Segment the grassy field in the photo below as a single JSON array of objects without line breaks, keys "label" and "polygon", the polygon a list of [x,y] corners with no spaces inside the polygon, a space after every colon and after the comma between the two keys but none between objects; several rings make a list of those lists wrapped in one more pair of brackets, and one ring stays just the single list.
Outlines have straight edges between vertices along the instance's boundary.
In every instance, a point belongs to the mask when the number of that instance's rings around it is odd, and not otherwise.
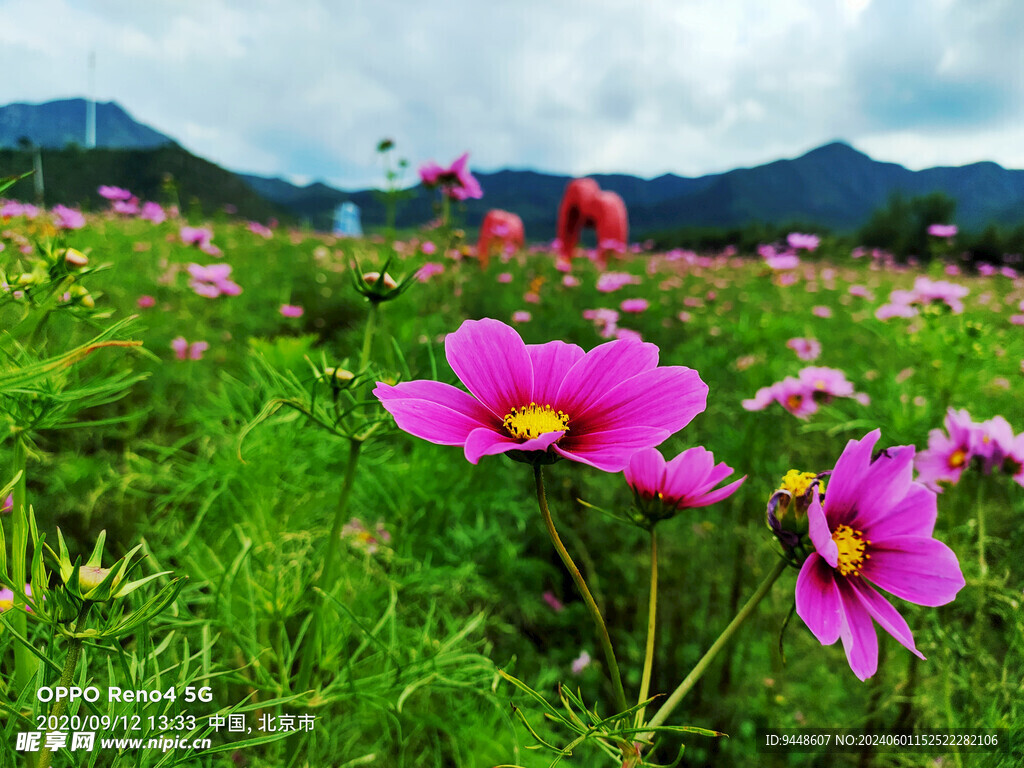
[{"label": "grassy field", "polygon": [[[482,270],[475,259],[421,253],[428,231],[394,244],[278,230],[267,237],[227,218],[209,222],[220,258],[182,242],[181,222],[95,216],[83,228],[57,234],[39,217],[4,220],[0,261],[9,289],[2,297],[0,487],[24,464],[25,495],[45,544],[56,550],[58,527],[73,558],[87,559],[101,530],[107,531],[104,567],[140,543],[134,578],[170,571],[112,604],[95,604],[85,623],[98,627],[166,590],[168,605],[118,636],[77,635],[59,609],[64,582],[53,558],[40,558],[33,594],[44,594],[52,621],[10,609],[0,632],[0,706],[4,713],[0,764],[35,764],[16,752],[16,733],[41,730],[36,718],[52,713],[37,691],[59,683],[71,647],[82,649],[70,681],[101,691],[96,703],[73,702],[67,715],[139,718],[137,737],[210,737],[211,749],[113,749],[56,755],[55,765],[432,766],[550,765],[559,749],[578,735],[545,714],[545,706],[498,673],[515,676],[563,713],[557,685],[606,717],[615,712],[614,692],[590,616],[544,531],[529,466],[498,455],[467,463],[460,446],[434,445],[401,431],[370,394],[373,382],[428,378],[459,385],[445,358],[444,339],[469,317],[511,321],[528,344],[560,339],[589,349],[608,340],[586,310],[617,310],[617,325],[660,347],[660,364],[693,367],[709,388],[706,409],[660,447],[666,456],[700,445],[747,479],[735,494],[711,507],[685,510],[659,527],[659,603],[650,694],[668,694],[686,676],[778,561],[779,546],[765,524],[765,506],[787,470],[830,471],[846,444],[880,427],[880,446],[914,445],[922,452],[950,408],[967,409],[977,423],[999,415],[1024,432],[1024,330],[1011,319],[1024,297],[1024,281],[1007,273],[946,275],[942,265],[899,267],[826,241],[793,269],[773,270],[756,253],[635,253],[613,261],[607,269],[636,277],[613,292],[599,291],[596,263],[578,257],[567,282],[547,249],[519,252]],[[852,672],[840,645],[822,646],[792,611],[797,571],[788,568],[667,721],[728,735],[664,734],[647,760],[691,766],[1013,766],[1020,751],[763,751],[764,729],[844,729],[856,734],[916,729],[997,728],[1005,740],[1022,727],[1024,489],[1005,473],[970,467],[938,496],[937,538],[954,550],[967,583],[953,602],[933,609],[894,599],[926,660],[917,659],[882,631],[878,673],[863,683]],[[566,460],[545,468],[548,500],[563,540],[582,571],[607,621],[629,703],[636,703],[644,664],[650,566],[646,533],[599,511],[625,513],[634,499],[622,476]],[[841,369],[862,398],[836,398],[801,420],[778,405],[746,411],[743,400],[809,365]],[[914,318],[875,319],[877,309],[923,274],[967,287],[962,314],[929,306]],[[373,310],[352,270],[378,271],[388,258],[398,280],[431,262],[442,268]],[[240,291],[207,298],[190,286],[189,264],[227,264]],[[129,317],[113,334],[143,345],[103,347],[40,373],[32,361],[52,359]],[[62,284],[50,305],[32,308],[43,288],[15,296],[48,248],[52,265],[37,285]],[[177,692],[173,702],[108,702],[108,687]],[[591,738],[563,759],[567,765],[620,765]],[[4,516],[8,580],[15,582],[16,520]],[[786,344],[796,337],[820,341],[820,357],[804,362]],[[245,731],[213,726],[215,714],[245,716]],[[87,255],[87,267],[65,267],[65,246]],[[627,299],[646,299],[642,312],[620,309]],[[45,662],[18,643],[18,626]],[[14,372],[28,370],[32,381],[10,383]],[[285,317],[282,305],[302,307],[301,317]],[[185,702],[188,686],[210,700]],[[325,368],[357,373],[346,382]]]}]

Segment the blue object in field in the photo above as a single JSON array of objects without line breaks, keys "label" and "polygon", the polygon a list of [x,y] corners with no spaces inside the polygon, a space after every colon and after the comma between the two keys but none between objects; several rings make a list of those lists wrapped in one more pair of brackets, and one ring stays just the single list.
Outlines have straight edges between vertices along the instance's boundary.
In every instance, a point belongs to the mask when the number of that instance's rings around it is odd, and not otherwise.
[{"label": "blue object in field", "polygon": [[337,207],[334,214],[333,232],[335,235],[354,236],[363,236],[360,220],[360,211],[358,206],[351,202],[344,202]]}]

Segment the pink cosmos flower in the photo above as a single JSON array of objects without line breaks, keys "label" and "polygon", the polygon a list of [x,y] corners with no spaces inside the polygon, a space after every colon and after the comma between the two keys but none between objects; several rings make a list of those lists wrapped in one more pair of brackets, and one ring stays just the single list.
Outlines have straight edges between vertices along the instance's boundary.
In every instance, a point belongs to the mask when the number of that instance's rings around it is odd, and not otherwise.
[{"label": "pink cosmos flower", "polygon": [[636,313],[641,313],[647,310],[649,306],[649,302],[645,299],[641,298],[625,299],[620,304],[620,308],[623,312]]},{"label": "pink cosmos flower", "polygon": [[114,186],[100,185],[97,191],[100,196],[111,201],[126,201],[131,199],[134,195],[128,190]]},{"label": "pink cosmos flower", "polygon": [[816,250],[820,243],[820,239],[817,235],[794,232],[787,235],[787,243],[789,247],[795,250],[803,249],[812,252]]},{"label": "pink cosmos flower", "polygon": [[744,409],[750,411],[759,411],[767,408],[775,401],[797,418],[804,419],[817,412],[818,405],[808,388],[806,383],[795,377],[786,377],[785,379],[767,387],[760,388],[752,399],[744,399],[741,404]]},{"label": "pink cosmos flower", "polygon": [[138,297],[137,302],[136,301],[138,307],[144,309],[152,308],[155,304],[155,298],[150,295],[143,295]]},{"label": "pink cosmos flower", "polygon": [[303,316],[304,312],[304,308],[297,305],[283,304],[280,308],[280,313],[283,317],[290,318],[298,318]]},{"label": "pink cosmos flower", "polygon": [[798,377],[807,387],[817,400],[827,402],[834,397],[854,397],[854,385],[847,380],[842,370],[824,367],[807,367],[798,372]]},{"label": "pink cosmos flower", "polygon": [[85,217],[80,211],[58,204],[53,207],[52,212],[56,219],[54,223],[58,229],[66,229],[75,230],[83,228],[86,223]]},{"label": "pink cosmos flower", "polygon": [[444,272],[444,268],[443,264],[435,262],[427,262],[417,271],[416,276],[420,282],[427,282],[434,276]]},{"label": "pink cosmos flower", "polygon": [[467,152],[455,160],[449,168],[443,168],[433,161],[429,161],[420,167],[419,174],[424,185],[431,188],[440,186],[445,194],[456,200],[477,199],[482,198],[483,193],[478,181],[467,168],[469,153]]},{"label": "pink cosmos flower", "polygon": [[937,513],[935,492],[912,480],[914,446],[898,446],[883,451],[872,461],[872,454],[881,432],[875,429],[861,440],[848,442],[829,479],[823,504],[814,493],[808,510],[809,535],[815,550],[804,562],[796,583],[796,612],[822,645],[831,645],[841,638],[852,672],[863,681],[877,671],[878,647],[874,621],[918,657],[924,658],[915,646],[910,627],[890,602],[875,589],[880,588],[902,599],[924,606],[938,606],[951,602],[966,583],[954,552],[932,536]]},{"label": "pink cosmos flower", "polygon": [[[14,607],[14,602],[15,596],[13,590],[5,587],[0,589],[0,613],[8,611]],[[31,598],[32,593],[31,588],[29,584],[25,584],[25,594]],[[31,612],[31,608],[26,605],[22,605],[25,609]]]},{"label": "pink cosmos flower", "polygon": [[940,429],[931,430],[929,434],[928,448],[918,455],[916,465],[918,480],[936,492],[943,492],[940,483],[955,484],[959,482],[960,476],[972,459],[976,427],[969,413],[964,409],[958,411],[950,408],[945,417],[945,433]]},{"label": "pink cosmos flower", "polygon": [[268,227],[256,221],[249,221],[247,225],[248,230],[256,235],[265,239],[271,239],[273,236],[273,231]]},{"label": "pink cosmos flower", "polygon": [[812,308],[812,314],[820,318],[828,318],[832,317],[832,310],[828,307],[823,305],[819,305]]},{"label": "pink cosmos flower", "polygon": [[585,309],[582,314],[583,318],[593,322],[602,338],[613,338],[617,329],[617,323],[619,319],[619,313],[615,310],[607,308]]},{"label": "pink cosmos flower", "polygon": [[941,238],[951,238],[956,236],[958,232],[957,225],[931,224],[927,229],[928,234],[934,237]]},{"label": "pink cosmos flower", "polygon": [[179,232],[180,238],[184,244],[200,247],[211,242],[214,234],[210,228],[199,228],[188,226],[182,226]]},{"label": "pink cosmos flower", "polygon": [[207,266],[191,263],[187,265],[187,269],[192,278],[188,285],[199,295],[208,298],[216,298],[222,295],[234,296],[243,292],[240,286],[229,279],[233,267],[228,264],[214,264]]},{"label": "pink cosmos flower", "polygon": [[171,347],[175,354],[177,360],[197,360],[201,359],[203,354],[209,347],[208,341],[199,341],[189,344],[184,337],[180,336],[171,341]]},{"label": "pink cosmos flower", "polygon": [[705,409],[708,389],[695,370],[679,366],[658,367],[659,349],[653,344],[621,340],[611,341],[586,352],[577,346],[559,341],[527,346],[512,328],[494,319],[468,320],[445,339],[447,361],[470,393],[436,381],[411,381],[392,386],[379,381],[374,393],[404,431],[440,445],[462,445],[468,462],[477,463],[482,456],[513,452],[513,459],[544,462],[565,458],[612,472],[622,471],[635,451],[657,445]]},{"label": "pink cosmos flower", "polygon": [[127,216],[134,216],[140,213],[139,202],[139,198],[133,196],[126,200],[114,200],[111,204],[111,210],[119,214]]},{"label": "pink cosmos flower", "polygon": [[821,343],[813,338],[793,338],[787,341],[786,347],[794,351],[798,358],[804,361],[812,361],[818,358],[822,350]]},{"label": "pink cosmos flower", "polygon": [[141,219],[156,225],[163,223],[167,218],[167,214],[161,205],[155,202],[148,201],[143,204],[138,216]]},{"label": "pink cosmos flower", "polygon": [[600,274],[597,280],[596,287],[599,292],[607,293],[616,291],[628,284],[639,284],[641,281],[639,277],[627,273],[619,272],[605,272]]},{"label": "pink cosmos flower", "polygon": [[513,276],[510,272],[504,272],[497,275],[497,281],[504,284],[512,282]]},{"label": "pink cosmos flower", "polygon": [[518,324],[529,322],[533,319],[530,311],[520,310],[513,312],[511,319],[513,323]]},{"label": "pink cosmos flower", "polygon": [[584,649],[580,654],[571,664],[571,668],[574,675],[579,675],[592,663],[592,659],[588,652]]},{"label": "pink cosmos flower", "polygon": [[667,463],[657,448],[650,448],[639,451],[632,456],[624,472],[626,481],[637,497],[637,504],[644,512],[645,517],[653,521],[670,517],[682,509],[705,507],[722,500],[734,493],[745,480],[746,476],[716,490],[715,486],[735,471],[724,463],[715,464],[713,454],[702,447],[695,447],[683,452]]},{"label": "pink cosmos flower", "polygon": [[570,274],[563,275],[562,282],[563,286],[568,287],[576,287],[580,285],[580,280],[574,276]]}]

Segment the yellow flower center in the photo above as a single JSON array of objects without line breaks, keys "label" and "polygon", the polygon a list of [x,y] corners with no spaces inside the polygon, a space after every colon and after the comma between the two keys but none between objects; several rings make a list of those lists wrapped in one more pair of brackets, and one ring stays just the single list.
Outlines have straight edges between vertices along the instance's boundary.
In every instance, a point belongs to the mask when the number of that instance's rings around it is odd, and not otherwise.
[{"label": "yellow flower center", "polygon": [[832,534],[832,540],[836,543],[838,550],[838,569],[843,576],[859,576],[861,567],[866,559],[870,559],[870,554],[865,553],[866,547],[872,542],[862,538],[862,531],[856,530],[847,525],[840,525]]},{"label": "yellow flower center", "polygon": [[[783,478],[779,489],[790,492],[793,497],[803,496],[811,484],[817,476],[815,473],[807,472],[801,472],[795,469],[790,469]],[[824,488],[824,484],[820,484],[820,488]]]},{"label": "yellow flower center", "polygon": [[0,599],[0,613],[7,611],[13,608],[13,599],[2,598],[4,599]]},{"label": "yellow flower center", "polygon": [[554,411],[550,405],[540,406],[532,402],[527,406],[517,408],[513,407],[503,420],[503,425],[512,436],[521,439],[529,439],[538,437],[542,434],[559,431],[568,431],[569,416],[561,411]]},{"label": "yellow flower center", "polygon": [[959,448],[950,455],[948,462],[950,468],[958,468],[962,466],[966,463],[966,455],[964,451]]}]

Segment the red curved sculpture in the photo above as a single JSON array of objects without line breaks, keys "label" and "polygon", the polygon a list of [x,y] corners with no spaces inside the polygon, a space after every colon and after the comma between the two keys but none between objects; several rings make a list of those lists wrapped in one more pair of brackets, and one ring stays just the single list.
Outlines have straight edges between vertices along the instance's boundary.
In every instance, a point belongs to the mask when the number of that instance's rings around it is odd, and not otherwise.
[{"label": "red curved sculpture", "polygon": [[583,227],[595,227],[598,241],[598,261],[602,266],[606,263],[608,252],[624,253],[628,235],[627,211],[622,198],[614,192],[600,190],[599,186],[592,178],[573,179],[567,186],[560,206],[558,219],[559,261],[564,264],[569,263],[573,257]]},{"label": "red curved sculpture", "polygon": [[519,216],[513,213],[498,209],[491,209],[485,216],[481,226],[477,249],[477,255],[482,269],[486,269],[488,265],[491,246],[496,242],[502,248],[512,245],[522,248],[525,242],[523,222]]}]

